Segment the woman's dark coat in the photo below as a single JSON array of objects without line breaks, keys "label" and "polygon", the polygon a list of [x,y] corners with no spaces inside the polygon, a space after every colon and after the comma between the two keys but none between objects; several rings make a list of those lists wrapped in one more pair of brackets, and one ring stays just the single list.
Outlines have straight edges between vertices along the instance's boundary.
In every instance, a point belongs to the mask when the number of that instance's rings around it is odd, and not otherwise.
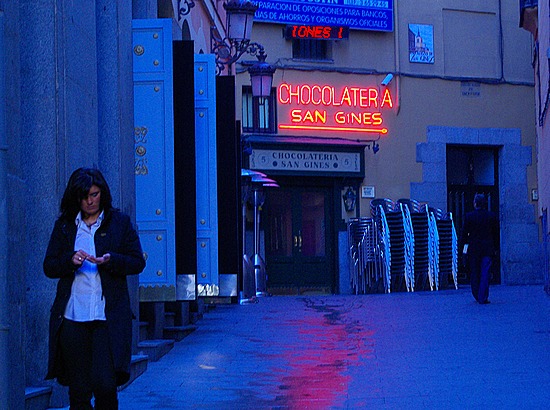
[{"label": "woman's dark coat", "polygon": [[[105,303],[105,312],[109,333],[110,343],[118,385],[124,384],[129,379],[131,355],[132,321],[133,315],[131,309],[126,276],[140,273],[146,267],[138,235],[132,225],[129,216],[115,210],[104,212],[104,218],[94,237],[96,256],[102,256],[108,252],[112,257],[106,264],[98,266]],[[56,378],[60,384],[67,385],[68,381],[65,376],[63,362],[60,356],[59,341],[59,331],[64,318],[65,309],[71,294],[71,289],[77,267],[72,263],[77,227],[74,220],[66,220],[61,218],[56,221],[50,240],[43,265],[46,276],[50,278],[59,278],[55,300],[51,309],[50,322],[48,373],[46,379]]]}]

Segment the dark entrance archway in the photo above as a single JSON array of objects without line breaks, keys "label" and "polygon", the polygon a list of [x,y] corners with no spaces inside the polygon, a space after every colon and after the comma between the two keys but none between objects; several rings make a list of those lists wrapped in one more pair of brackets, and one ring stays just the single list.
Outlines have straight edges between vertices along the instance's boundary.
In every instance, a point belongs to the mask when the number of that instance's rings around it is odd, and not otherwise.
[{"label": "dark entrance archway", "polygon": [[[460,243],[464,243],[460,237],[465,214],[473,210],[473,198],[478,193],[484,194],[488,200],[488,208],[497,215],[499,215],[499,181],[498,158],[499,148],[495,147],[464,145],[447,145],[446,153],[447,159],[447,210],[452,213]],[[459,249],[460,260],[458,278],[460,283],[469,283],[469,273],[465,262],[465,258],[462,254],[462,249]],[[492,267],[491,284],[500,284],[500,258],[496,257]]]}]

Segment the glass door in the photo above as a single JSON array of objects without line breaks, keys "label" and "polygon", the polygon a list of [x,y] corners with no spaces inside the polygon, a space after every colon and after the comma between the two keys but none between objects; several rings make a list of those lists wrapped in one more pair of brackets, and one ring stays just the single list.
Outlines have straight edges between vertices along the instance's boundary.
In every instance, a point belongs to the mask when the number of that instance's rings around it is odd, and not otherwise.
[{"label": "glass door", "polygon": [[329,240],[331,231],[329,214],[330,206],[330,188],[289,187],[270,191],[265,203],[266,213],[266,255],[268,270],[268,287],[272,293],[277,291],[302,293],[307,290],[313,290],[331,292],[334,287],[334,278],[332,256],[332,247]]}]

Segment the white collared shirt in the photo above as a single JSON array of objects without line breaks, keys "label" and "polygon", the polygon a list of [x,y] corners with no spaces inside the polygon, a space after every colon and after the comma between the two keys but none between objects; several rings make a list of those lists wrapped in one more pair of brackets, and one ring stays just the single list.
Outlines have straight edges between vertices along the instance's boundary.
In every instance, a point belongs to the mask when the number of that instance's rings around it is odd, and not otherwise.
[{"label": "white collared shirt", "polygon": [[[75,273],[75,278],[72,285],[70,298],[66,307],[64,317],[70,320],[79,322],[99,320],[106,320],[105,313],[105,300],[103,296],[100,276],[98,270],[97,265],[85,260],[82,265]],[[75,251],[82,250],[91,255],[96,256],[94,237],[96,231],[101,225],[104,215],[103,210],[95,223],[89,227],[83,221],[80,211],[75,220],[77,227],[77,232],[74,247]]]}]

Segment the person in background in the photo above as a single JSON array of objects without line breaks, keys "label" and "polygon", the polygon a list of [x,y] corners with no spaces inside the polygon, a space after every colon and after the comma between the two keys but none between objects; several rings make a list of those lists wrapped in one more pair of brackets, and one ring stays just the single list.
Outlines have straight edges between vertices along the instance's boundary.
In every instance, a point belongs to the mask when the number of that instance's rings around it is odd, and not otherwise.
[{"label": "person in background", "polygon": [[129,381],[133,314],[131,309],[126,276],[138,274],[144,270],[145,263],[139,238],[128,216],[113,208],[109,186],[99,170],[91,168],[78,168],[70,177],[60,205],[61,214],[54,225],[43,264],[45,275],[50,278],[58,279],[56,296],[51,310],[48,372],[46,379],[56,378],[60,384],[69,386],[70,409],[92,409],[91,401],[94,396],[95,409],[118,409],[117,386]]},{"label": "person in background", "polygon": [[499,240],[498,220],[496,216],[493,212],[487,210],[487,198],[482,194],[476,194],[474,198],[474,210],[466,215],[462,235],[462,240],[465,244],[467,259],[470,271],[471,287],[472,293],[477,302],[484,304],[488,304],[490,273],[493,258],[498,248]]}]

